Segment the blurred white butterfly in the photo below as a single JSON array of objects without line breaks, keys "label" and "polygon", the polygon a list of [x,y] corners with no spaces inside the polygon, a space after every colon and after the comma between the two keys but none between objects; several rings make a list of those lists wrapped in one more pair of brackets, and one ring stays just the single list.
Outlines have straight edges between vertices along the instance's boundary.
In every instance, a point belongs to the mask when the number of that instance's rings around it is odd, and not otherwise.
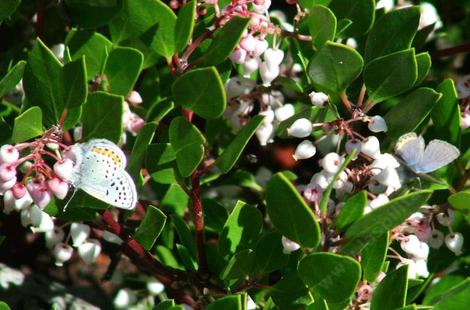
[{"label": "blurred white butterfly", "polygon": [[129,210],[135,207],[137,200],[137,194],[135,184],[133,180],[125,170],[126,164],[126,158],[123,152],[117,145],[110,141],[105,139],[94,139],[87,142],[73,145],[70,152],[75,162],[74,168],[70,182],[76,188],[83,190],[88,194],[115,207]]},{"label": "blurred white butterfly", "polygon": [[445,141],[436,139],[429,142],[426,148],[424,140],[421,135],[418,137],[414,131],[401,136],[398,141],[395,147],[395,153],[399,155],[404,160],[408,167],[416,173],[430,173],[450,163],[460,156],[459,149]]}]

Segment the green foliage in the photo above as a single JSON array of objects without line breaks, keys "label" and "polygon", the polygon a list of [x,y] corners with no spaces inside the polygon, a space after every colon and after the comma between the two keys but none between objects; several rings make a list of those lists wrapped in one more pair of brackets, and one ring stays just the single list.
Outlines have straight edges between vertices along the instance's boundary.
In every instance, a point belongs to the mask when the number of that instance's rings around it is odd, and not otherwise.
[{"label": "green foliage", "polygon": [[312,37],[312,41],[313,47],[318,49],[324,45],[327,41],[331,41],[335,38],[337,20],[335,16],[331,10],[323,6],[318,5],[311,8],[309,16],[307,21],[310,34]]},{"label": "green foliage", "polygon": [[138,51],[132,48],[119,47],[114,49],[109,53],[104,70],[104,73],[109,84],[110,91],[115,94],[121,95],[126,97],[133,88],[142,67],[143,61],[143,55]]},{"label": "green foliage", "polygon": [[153,246],[156,240],[162,231],[165,225],[167,216],[161,211],[157,208],[153,206],[148,206],[147,210],[144,218],[137,229],[134,235],[135,240],[141,244],[145,249],[150,250]]},{"label": "green foliage", "polygon": [[407,277],[408,267],[404,266],[396,270],[389,273],[377,287],[373,294],[371,305],[371,309],[394,309],[399,308],[405,306],[406,295],[407,287]]},{"label": "green foliage", "polygon": [[43,133],[42,118],[42,110],[38,107],[32,107],[27,110],[17,117],[15,118],[13,130],[11,138],[12,142],[17,143],[23,142],[32,138],[39,136]]}]

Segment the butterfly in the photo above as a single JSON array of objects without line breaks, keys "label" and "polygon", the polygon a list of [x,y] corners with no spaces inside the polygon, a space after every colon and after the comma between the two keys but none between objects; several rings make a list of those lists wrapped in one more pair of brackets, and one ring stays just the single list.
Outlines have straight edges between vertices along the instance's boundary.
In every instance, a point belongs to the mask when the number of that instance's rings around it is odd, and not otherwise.
[{"label": "butterfly", "polygon": [[457,147],[445,141],[436,139],[430,141],[426,147],[424,140],[421,135],[418,137],[414,131],[401,136],[398,141],[395,147],[395,153],[401,157],[404,160],[408,167],[416,173],[424,173],[424,174],[432,172],[450,163],[460,156],[460,153]]},{"label": "butterfly", "polygon": [[76,189],[80,189],[92,196],[113,206],[120,208],[129,210],[135,207],[137,200],[137,195],[135,183],[129,174],[125,171],[126,163],[126,158],[123,152],[117,145],[110,141],[105,139],[93,139],[85,143],[78,143],[72,146],[69,154],[73,157],[75,163],[70,182]]}]

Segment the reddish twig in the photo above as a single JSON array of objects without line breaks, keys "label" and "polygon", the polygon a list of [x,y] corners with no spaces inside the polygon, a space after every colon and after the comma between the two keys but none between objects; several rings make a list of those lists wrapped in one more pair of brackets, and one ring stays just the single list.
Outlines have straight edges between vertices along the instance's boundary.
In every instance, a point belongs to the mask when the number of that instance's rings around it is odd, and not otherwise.
[{"label": "reddish twig", "polygon": [[204,272],[207,271],[207,264],[204,245],[204,233],[205,229],[203,219],[203,208],[200,195],[200,174],[196,171],[192,173],[191,178],[192,183],[191,198],[192,209],[194,213],[195,221],[196,238],[197,246],[197,252],[198,258],[199,270]]},{"label": "reddish twig", "polygon": [[459,53],[470,52],[470,42],[466,42],[466,43],[456,46],[444,49],[438,50],[432,53],[431,54],[431,55],[433,59],[437,59],[454,55]]}]

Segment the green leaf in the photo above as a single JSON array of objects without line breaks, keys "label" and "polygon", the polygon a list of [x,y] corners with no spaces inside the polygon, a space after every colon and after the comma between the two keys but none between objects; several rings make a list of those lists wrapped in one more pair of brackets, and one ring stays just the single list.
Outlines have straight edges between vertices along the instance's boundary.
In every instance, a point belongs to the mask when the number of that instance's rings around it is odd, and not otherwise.
[{"label": "green leaf", "polygon": [[212,303],[207,306],[206,310],[218,310],[222,309],[233,310],[241,310],[243,309],[241,295],[229,295],[231,296],[226,296],[216,300],[216,301]]},{"label": "green leaf", "polygon": [[357,220],[363,215],[364,209],[367,203],[367,191],[361,191],[350,197],[346,201],[343,207],[341,207],[339,215],[336,221],[336,226],[341,230],[342,230],[349,225]]},{"label": "green leaf", "polygon": [[232,52],[238,44],[250,21],[250,18],[243,18],[236,16],[230,19],[230,21],[225,24],[223,28],[219,29],[214,35],[214,39],[213,39],[204,56],[204,60],[207,65],[216,65],[222,63]]},{"label": "green leaf", "polygon": [[64,97],[63,107],[68,110],[79,107],[86,101],[87,96],[88,92],[88,88],[86,76],[86,68],[84,56],[78,59],[70,62],[64,65],[63,69]]},{"label": "green leaf", "polygon": [[112,48],[112,42],[107,39],[106,37],[99,33],[91,31],[81,31],[74,29],[66,36],[65,43],[69,49],[72,60],[76,60],[85,55],[86,63],[87,80],[93,80],[96,76],[101,74],[105,64],[108,55]]},{"label": "green leaf", "polygon": [[136,82],[143,64],[143,57],[142,53],[135,49],[126,47],[117,47],[111,51],[107,59],[104,71],[110,87],[110,91],[115,94],[121,95],[125,97],[128,95],[133,88],[135,83]]},{"label": "green leaf", "polygon": [[204,155],[204,146],[205,140],[203,136],[195,126],[182,117],[176,117],[171,122],[169,130],[169,140],[170,142],[176,157],[176,161],[179,171],[183,177],[189,176],[197,167],[202,160]]},{"label": "green leaf", "polygon": [[367,38],[365,49],[365,61],[368,62],[378,57],[390,54],[392,53],[410,48],[419,24],[420,15],[420,11],[419,7],[415,6],[398,10],[394,10],[382,16],[374,25]]},{"label": "green leaf", "polygon": [[10,308],[7,303],[0,301],[0,310],[10,310]]},{"label": "green leaf", "polygon": [[229,172],[233,167],[242,153],[251,138],[255,133],[258,127],[263,123],[264,117],[260,115],[250,118],[250,121],[240,130],[232,141],[229,145],[217,159],[216,164],[223,173]]},{"label": "green leaf", "polygon": [[168,59],[172,56],[175,49],[175,36],[174,34],[176,21],[176,17],[172,10],[161,1],[157,0],[147,1],[149,0],[123,0],[123,8],[120,13],[109,25],[112,40],[117,43],[121,42],[130,38],[140,38],[144,43],[158,54]]},{"label": "green leaf", "polygon": [[310,9],[309,14],[307,19],[307,23],[310,34],[312,38],[312,43],[313,47],[317,49],[322,47],[327,41],[333,41],[336,31],[336,18],[332,11],[326,7],[317,5]]},{"label": "green leaf", "polygon": [[11,68],[8,72],[0,81],[0,97],[2,97],[8,92],[12,90],[20,81],[23,76],[24,69],[26,65],[26,61],[19,61],[16,65]]},{"label": "green leaf", "polygon": [[154,104],[149,108],[146,116],[146,120],[149,121],[153,121],[160,122],[174,107],[174,103],[170,99],[166,98],[159,101]]},{"label": "green leaf", "polygon": [[423,300],[423,305],[433,305],[437,303],[444,298],[453,294],[446,294],[454,289],[461,287],[461,285],[469,287],[469,284],[466,279],[463,275],[453,274],[448,274],[441,278],[438,282],[433,284],[429,289],[426,294]]},{"label": "green leaf", "polygon": [[417,78],[415,82],[415,85],[419,85],[428,75],[432,64],[431,59],[431,58],[428,52],[424,52],[416,55],[417,69]]},{"label": "green leaf", "polygon": [[374,236],[381,235],[400,224],[413,213],[417,211],[428,199],[433,191],[423,190],[406,195],[401,196],[392,200],[386,204],[378,208],[367,214],[357,221],[347,230],[346,235],[348,238],[352,238],[364,236]]},{"label": "green leaf", "polygon": [[283,278],[270,288],[269,294],[279,309],[297,309],[305,307],[305,305],[312,303],[313,301],[307,289],[296,271],[283,275]]},{"label": "green leaf", "polygon": [[361,260],[361,264],[365,280],[369,282],[376,282],[377,278],[382,270],[382,267],[385,260],[388,248],[389,242],[389,233],[384,234],[379,236],[369,242],[362,252]]},{"label": "green leaf", "polygon": [[178,237],[182,244],[188,249],[189,253],[193,259],[195,259],[197,254],[196,246],[194,236],[189,227],[184,220],[180,217],[176,215],[172,217],[172,218]]},{"label": "green leaf", "polygon": [[171,307],[175,306],[175,303],[173,299],[167,299],[162,301],[158,304],[155,306],[154,310],[167,310]]},{"label": "green leaf", "polygon": [[225,110],[226,104],[226,97],[222,81],[215,67],[209,67],[207,68],[195,69],[187,72],[179,77],[173,84],[172,89],[172,93],[176,104],[180,105],[195,112],[198,115],[207,119],[214,119],[220,117]]},{"label": "green leaf", "polygon": [[259,274],[266,273],[266,274],[279,269],[286,265],[290,256],[283,253],[283,248],[281,240],[282,236],[281,234],[273,232],[265,234],[261,237],[256,246],[255,251],[255,266],[254,270]]},{"label": "green leaf", "polygon": [[336,94],[345,90],[359,75],[362,70],[363,62],[361,55],[353,49],[345,45],[328,41],[311,59],[308,66],[308,74],[312,80],[313,84],[321,90],[324,90],[330,93]]},{"label": "green leaf", "polygon": [[437,86],[437,91],[442,94],[442,96],[435,105],[431,113],[431,116],[435,130],[435,137],[441,139],[445,140],[455,145],[459,145],[461,132],[460,125],[460,109],[458,97],[454,82],[450,78],[445,80]]},{"label": "green leaf", "polygon": [[288,179],[281,173],[276,173],[268,183],[266,195],[267,207],[267,211],[274,226],[279,230],[281,234],[305,247],[315,248],[320,242],[320,228],[313,213]]},{"label": "green leaf", "polygon": [[348,19],[353,23],[343,31],[343,34],[348,37],[359,37],[361,36],[370,30],[374,22],[375,14],[375,0],[356,0],[352,2],[349,0],[334,0],[328,5],[338,19]]},{"label": "green leaf", "polygon": [[222,232],[225,223],[228,217],[228,213],[224,206],[220,204],[215,200],[206,198],[207,199],[202,199],[204,221],[205,227],[213,230],[219,233]]},{"label": "green leaf", "polygon": [[184,5],[179,11],[178,16],[175,27],[175,53],[182,52],[187,45],[190,40],[192,36],[194,25],[195,25],[196,7],[197,1],[193,0]]},{"label": "green leaf", "polygon": [[193,272],[197,272],[198,266],[197,262],[195,258],[185,246],[177,243],[176,246],[176,250],[183,264],[187,271],[188,270]]},{"label": "green leaf", "polygon": [[83,28],[95,28],[106,25],[121,9],[122,5],[122,0],[101,0],[97,1],[83,0],[64,0],[67,9],[67,13],[71,16],[73,20]]},{"label": "green leaf", "polygon": [[154,144],[150,145],[146,151],[147,154],[146,159],[146,167],[153,180],[159,183],[166,184],[173,184],[177,182],[177,179],[175,171],[176,165],[176,155],[170,143],[166,143],[168,144],[162,143],[164,144]]},{"label": "green leaf", "polygon": [[121,137],[123,131],[122,118],[124,107],[123,97],[103,92],[95,92],[88,96],[87,102],[83,106],[82,116],[83,130],[83,136],[82,140],[87,141],[93,138],[104,138],[114,142],[114,143],[118,143]]},{"label": "green leaf", "polygon": [[35,137],[42,135],[43,131],[42,120],[42,110],[38,107],[32,107],[27,110],[15,118],[12,136],[11,137],[12,142],[16,144],[17,143],[23,142]]},{"label": "green leaf", "polygon": [[252,272],[254,261],[254,251],[250,249],[246,249],[239,252],[232,256],[225,268],[222,272],[220,276],[221,280],[243,279]]},{"label": "green leaf", "polygon": [[331,253],[314,253],[303,258],[298,265],[298,271],[302,280],[307,286],[329,302],[339,302],[351,297],[354,293],[361,277],[361,271],[360,264],[352,258]]},{"label": "green leaf", "polygon": [[244,249],[253,248],[261,231],[262,221],[262,216],[255,206],[246,204],[242,201],[238,201],[228,218],[225,224],[222,232],[219,238],[219,247],[220,253],[224,256],[231,255]]},{"label": "green leaf", "polygon": [[403,266],[398,269],[388,273],[386,277],[382,280],[376,288],[373,293],[371,304],[371,310],[391,310],[399,308],[405,306],[407,288],[408,284],[407,279],[408,266]]},{"label": "green leaf", "polygon": [[138,188],[141,188],[143,184],[143,178],[141,173],[141,169],[143,165],[146,151],[154,136],[155,131],[157,127],[157,123],[153,122],[147,123],[140,129],[135,141],[133,147],[127,168],[128,171],[134,180],[138,180],[137,182]]},{"label": "green leaf", "polygon": [[152,248],[155,242],[162,231],[165,225],[166,221],[166,215],[156,207],[149,205],[146,210],[145,217],[141,222],[134,235],[134,238],[144,249],[149,250]]},{"label": "green leaf", "polygon": [[469,205],[470,199],[470,191],[462,191],[451,195],[448,199],[448,200],[452,207],[458,210],[466,210],[470,209],[470,203]]},{"label": "green leaf", "polygon": [[5,1],[1,1],[0,4],[0,23],[14,13],[21,2],[21,0],[7,0]]},{"label": "green leaf", "polygon": [[[417,89],[410,93],[384,115],[384,118],[387,124],[389,135],[393,138],[397,138],[403,134],[409,132],[414,131],[430,113],[433,108],[440,98],[442,96],[432,89],[423,87]],[[411,114],[414,117],[410,117]]]},{"label": "green leaf", "polygon": [[381,57],[375,59],[366,65],[364,69],[364,80],[369,97],[369,101],[376,103],[398,95],[408,90],[414,85],[417,78],[417,64],[414,49],[410,49],[398,52]]}]

